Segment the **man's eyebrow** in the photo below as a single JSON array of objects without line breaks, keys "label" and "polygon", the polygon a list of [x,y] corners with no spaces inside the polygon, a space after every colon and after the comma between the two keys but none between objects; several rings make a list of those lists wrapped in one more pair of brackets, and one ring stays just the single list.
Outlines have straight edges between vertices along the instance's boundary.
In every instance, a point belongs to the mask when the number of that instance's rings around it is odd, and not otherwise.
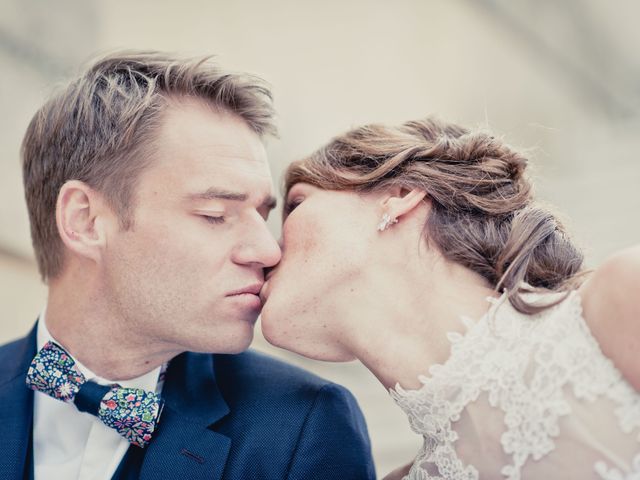
[{"label": "man's eyebrow", "polygon": [[187,198],[191,200],[212,200],[219,199],[237,201],[243,201],[247,200],[248,196],[246,193],[228,191],[213,187],[202,192],[190,194],[187,195]]},{"label": "man's eyebrow", "polygon": [[[240,192],[235,192],[212,187],[203,192],[187,195],[187,198],[191,200],[213,200],[218,199],[236,201],[240,202],[245,201],[249,198],[248,194]],[[272,195],[268,195],[261,204],[261,206],[270,210],[274,209],[277,204],[277,199]]]}]

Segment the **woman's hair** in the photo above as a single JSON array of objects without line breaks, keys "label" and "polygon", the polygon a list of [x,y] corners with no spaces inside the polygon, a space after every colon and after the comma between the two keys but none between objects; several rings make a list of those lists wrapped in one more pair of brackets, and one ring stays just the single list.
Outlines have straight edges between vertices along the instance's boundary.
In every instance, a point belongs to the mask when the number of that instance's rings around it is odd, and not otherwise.
[{"label": "woman's hair", "polygon": [[573,244],[557,218],[551,213],[533,203],[531,183],[525,174],[527,159],[497,138],[485,132],[469,130],[457,125],[429,118],[408,122],[398,127],[369,125],[357,128],[337,137],[307,158],[292,163],[286,172],[285,189],[287,193],[295,183],[303,182],[328,190],[350,190],[362,193],[378,191],[394,186],[425,191],[433,206],[425,226],[425,234],[430,245],[434,246],[449,260],[464,266],[481,275],[498,291],[506,289],[511,303],[520,312],[532,314],[559,302],[543,305],[527,302],[523,296],[525,292],[538,289],[565,291],[575,287],[583,262],[583,255]]}]

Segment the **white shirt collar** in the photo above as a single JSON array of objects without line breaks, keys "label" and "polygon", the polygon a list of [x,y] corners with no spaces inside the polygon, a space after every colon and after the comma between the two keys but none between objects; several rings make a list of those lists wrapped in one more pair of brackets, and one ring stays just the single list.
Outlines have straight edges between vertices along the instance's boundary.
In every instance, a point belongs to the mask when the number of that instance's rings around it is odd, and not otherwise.
[{"label": "white shirt collar", "polygon": [[[163,366],[157,367],[151,371],[136,378],[128,380],[109,380],[98,376],[85,366],[78,360],[74,357],[77,367],[87,380],[92,380],[98,384],[105,385],[116,383],[123,387],[132,388],[139,388],[148,391],[155,392],[162,388],[158,384]],[[37,342],[38,352],[48,341],[52,341],[62,346],[50,333],[46,326],[46,311],[43,311],[39,318],[37,330]]]}]

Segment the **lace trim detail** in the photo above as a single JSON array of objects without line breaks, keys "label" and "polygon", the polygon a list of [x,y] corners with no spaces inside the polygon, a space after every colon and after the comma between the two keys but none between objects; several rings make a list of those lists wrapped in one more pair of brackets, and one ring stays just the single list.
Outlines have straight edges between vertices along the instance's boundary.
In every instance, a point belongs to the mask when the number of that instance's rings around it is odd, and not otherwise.
[{"label": "lace trim detail", "polygon": [[[604,356],[583,319],[580,298],[574,291],[563,302],[536,315],[531,316],[520,314],[507,303],[505,294],[499,299],[488,299],[493,304],[488,313],[476,322],[467,318],[462,319],[467,329],[466,334],[448,333],[452,353],[446,363],[433,365],[429,370],[430,376],[419,376],[422,387],[416,390],[405,390],[399,385],[389,393],[407,415],[413,431],[424,436],[425,443],[407,478],[411,480],[439,479],[464,480],[478,480],[478,471],[471,465],[465,465],[457,456],[454,447],[458,435],[452,427],[468,404],[478,399],[481,394],[487,394],[490,406],[503,410],[506,429],[500,440],[503,451],[510,456],[511,462],[501,468],[502,475],[511,480],[520,480],[522,468],[529,459],[540,460],[555,448],[554,439],[560,434],[559,419],[572,412],[564,388],[568,386],[577,399],[592,402],[601,397],[609,398],[618,406],[615,411],[620,429],[627,434],[640,427],[640,397],[622,377],[611,361]],[[599,462],[593,467],[604,480],[636,479],[640,453],[634,462],[634,473],[628,477],[619,477],[622,473]],[[640,442],[640,429],[637,438]]]},{"label": "lace trim detail", "polygon": [[631,468],[633,469],[626,475],[618,469],[614,468],[608,468],[605,462],[601,461],[596,463],[594,467],[597,472],[603,480],[640,480],[640,453],[633,458]]}]

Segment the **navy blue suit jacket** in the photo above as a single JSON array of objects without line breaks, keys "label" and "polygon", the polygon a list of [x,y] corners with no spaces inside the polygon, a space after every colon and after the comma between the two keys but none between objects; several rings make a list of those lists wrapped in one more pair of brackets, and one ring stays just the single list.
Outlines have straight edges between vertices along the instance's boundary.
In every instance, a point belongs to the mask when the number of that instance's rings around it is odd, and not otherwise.
[{"label": "navy blue suit jacket", "polygon": [[[362,414],[351,394],[345,389],[302,370],[259,353],[249,351],[236,355],[218,355],[185,353],[172,360],[168,369],[162,394],[166,402],[158,428],[151,443],[136,461],[140,479],[276,480],[293,479],[361,480],[375,478],[368,435]],[[27,478],[31,465],[28,455],[32,430],[34,392],[25,387],[25,376],[29,365],[36,352],[36,327],[25,337],[0,348],[0,478],[9,480]]]}]

